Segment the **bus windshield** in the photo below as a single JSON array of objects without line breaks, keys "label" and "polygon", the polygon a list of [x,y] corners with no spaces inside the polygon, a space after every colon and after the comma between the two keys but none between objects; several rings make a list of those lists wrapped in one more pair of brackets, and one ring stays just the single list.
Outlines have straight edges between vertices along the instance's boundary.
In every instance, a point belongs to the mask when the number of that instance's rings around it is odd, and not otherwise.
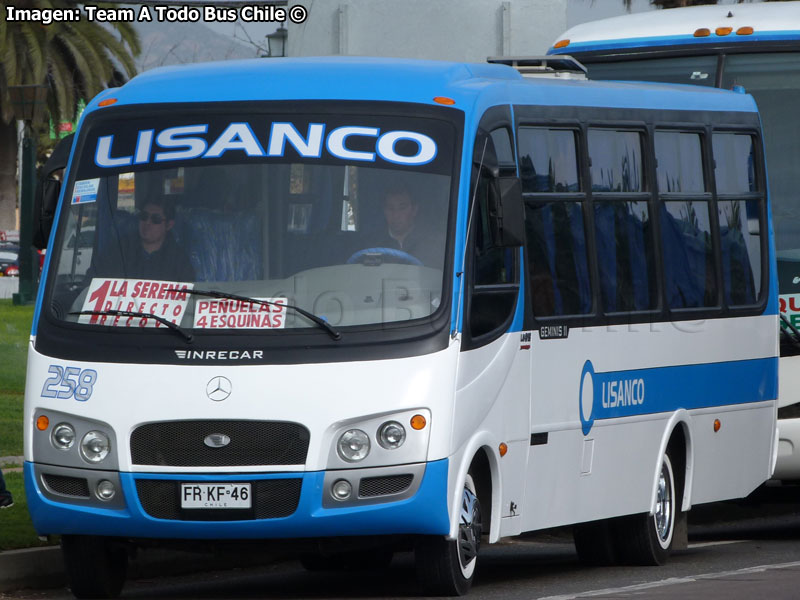
[{"label": "bus windshield", "polygon": [[65,191],[49,278],[49,305],[56,320],[92,326],[165,329],[164,319],[185,329],[245,332],[318,327],[306,312],[335,327],[375,325],[430,317],[442,304],[455,125],[435,119],[313,113],[272,114],[253,112],[252,107],[245,113],[161,111],[149,116],[103,117],[84,125]]},{"label": "bus windshield", "polygon": [[725,56],[721,72],[717,73],[718,55],[671,57],[617,62],[591,63],[587,65],[590,77],[596,79],[636,79],[712,86],[718,78],[722,89],[730,89],[741,85],[757,102],[763,125],[765,150],[769,165],[768,173],[776,248],[779,262],[779,284],[782,292],[793,289],[792,281],[800,274],[796,266],[800,259],[800,174],[796,166],[800,163],[800,121],[796,115],[796,107],[800,102],[800,52],[764,52],[760,53],[732,53]]}]

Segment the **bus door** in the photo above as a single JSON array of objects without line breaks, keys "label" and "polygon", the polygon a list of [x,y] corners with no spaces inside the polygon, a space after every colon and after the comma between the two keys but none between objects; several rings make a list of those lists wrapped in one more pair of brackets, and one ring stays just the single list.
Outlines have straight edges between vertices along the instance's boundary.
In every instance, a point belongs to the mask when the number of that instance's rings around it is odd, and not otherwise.
[{"label": "bus door", "polygon": [[465,261],[466,282],[463,327],[464,331],[457,386],[457,414],[462,415],[458,429],[462,431],[465,439],[484,426],[507,450],[500,463],[501,475],[501,535],[520,533],[520,518],[524,492],[524,473],[527,456],[530,382],[528,349],[519,345],[525,303],[520,294],[520,262],[522,238],[522,205],[513,151],[510,112],[507,106],[491,108],[482,118],[475,141],[470,194],[469,231]]}]

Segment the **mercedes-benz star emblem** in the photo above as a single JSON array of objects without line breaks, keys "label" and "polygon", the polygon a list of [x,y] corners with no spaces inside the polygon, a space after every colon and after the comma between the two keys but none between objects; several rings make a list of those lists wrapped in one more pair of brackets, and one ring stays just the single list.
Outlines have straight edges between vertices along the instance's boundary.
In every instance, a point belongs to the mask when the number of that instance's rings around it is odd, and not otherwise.
[{"label": "mercedes-benz star emblem", "polygon": [[218,376],[211,379],[207,384],[206,391],[208,398],[217,402],[222,401],[228,398],[232,391],[232,384],[228,378],[222,376]]}]

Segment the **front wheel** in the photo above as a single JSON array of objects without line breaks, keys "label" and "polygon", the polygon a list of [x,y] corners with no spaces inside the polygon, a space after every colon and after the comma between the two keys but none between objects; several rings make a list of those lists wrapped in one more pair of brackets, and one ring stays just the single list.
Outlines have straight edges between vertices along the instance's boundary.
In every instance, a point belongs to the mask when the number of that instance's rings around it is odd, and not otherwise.
[{"label": "front wheel", "polygon": [[127,552],[124,546],[102,537],[96,536],[64,535],[61,539],[61,545],[66,570],[71,591],[78,598],[114,598],[119,595],[125,582],[127,567]]},{"label": "front wheel", "polygon": [[448,540],[442,537],[434,536],[423,537],[418,543],[415,552],[417,575],[425,594],[441,596],[459,596],[467,593],[473,582],[482,531],[481,509],[472,477],[467,475],[462,493],[458,536],[456,540]]},{"label": "front wheel", "polygon": [[656,493],[655,503],[652,514],[636,515],[622,519],[620,526],[620,540],[626,564],[660,565],[666,562],[671,550],[677,514],[676,486],[672,464],[669,453],[663,455]]}]

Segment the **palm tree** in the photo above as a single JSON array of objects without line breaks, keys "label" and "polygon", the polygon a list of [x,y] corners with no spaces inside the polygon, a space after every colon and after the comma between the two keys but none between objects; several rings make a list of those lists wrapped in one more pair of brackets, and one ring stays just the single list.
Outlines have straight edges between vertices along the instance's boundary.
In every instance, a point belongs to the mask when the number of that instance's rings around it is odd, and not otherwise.
[{"label": "palm tree", "polygon": [[[140,52],[139,39],[131,23],[117,22],[106,25],[88,21],[84,13],[80,21],[53,23],[46,26],[38,22],[7,22],[5,10],[0,13],[0,230],[15,227],[15,173],[17,146],[16,126],[9,101],[8,86],[43,83],[49,85],[48,106],[53,121],[73,120],[78,99],[89,99],[107,87],[121,84],[136,73],[133,57]],[[75,4],[66,0],[19,0],[13,4],[19,9],[75,8]]]}]

